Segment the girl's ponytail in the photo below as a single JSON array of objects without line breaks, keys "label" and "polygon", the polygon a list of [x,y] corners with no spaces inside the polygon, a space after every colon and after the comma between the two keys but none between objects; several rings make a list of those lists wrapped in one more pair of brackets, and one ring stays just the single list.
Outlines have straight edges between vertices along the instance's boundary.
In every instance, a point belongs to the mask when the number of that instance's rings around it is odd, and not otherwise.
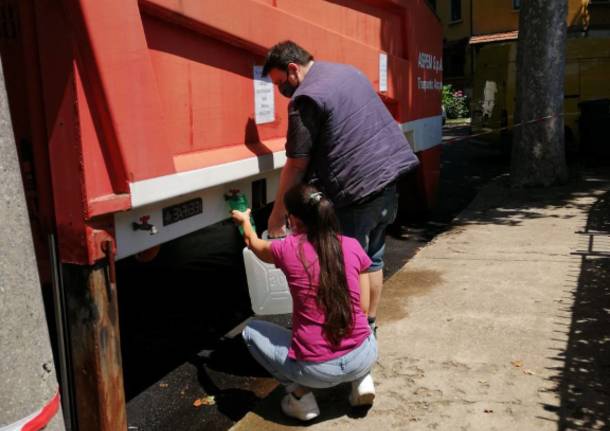
[{"label": "girl's ponytail", "polygon": [[[307,239],[313,246],[318,256],[319,268],[319,285],[316,299],[325,316],[325,321],[323,329],[324,334],[331,344],[337,346],[343,338],[349,335],[353,327],[353,308],[350,294],[348,288],[338,222],[332,202],[313,186],[304,184],[300,184],[290,189],[286,194],[284,200],[288,212],[301,220],[307,229]],[[306,269],[309,265],[303,262]]]}]

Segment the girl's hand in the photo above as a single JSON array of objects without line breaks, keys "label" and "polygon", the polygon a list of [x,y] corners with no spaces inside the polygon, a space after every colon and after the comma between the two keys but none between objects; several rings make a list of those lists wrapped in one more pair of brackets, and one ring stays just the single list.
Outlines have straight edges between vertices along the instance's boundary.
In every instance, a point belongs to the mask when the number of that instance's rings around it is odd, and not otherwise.
[{"label": "girl's hand", "polygon": [[234,210],[231,211],[231,216],[234,222],[235,222],[240,226],[244,224],[245,222],[250,220],[250,217],[251,209],[248,208],[245,212]]}]

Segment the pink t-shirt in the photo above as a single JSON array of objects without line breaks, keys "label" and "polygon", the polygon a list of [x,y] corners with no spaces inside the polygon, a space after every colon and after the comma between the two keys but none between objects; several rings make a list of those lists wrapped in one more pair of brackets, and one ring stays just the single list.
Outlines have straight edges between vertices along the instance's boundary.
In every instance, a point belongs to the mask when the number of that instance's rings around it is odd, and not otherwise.
[{"label": "pink t-shirt", "polygon": [[[370,335],[370,330],[366,316],[360,308],[360,295],[359,274],[365,271],[371,265],[371,261],[356,239],[341,236],[347,282],[352,301],[355,323],[351,334],[342,339],[339,346],[333,347],[323,334],[322,328],[325,318],[323,312],[316,303],[316,298],[319,275],[319,266],[316,252],[304,234],[299,235],[290,235],[281,241],[272,241],[271,249],[275,265],[283,271],[287,278],[293,301],[292,332],[292,338],[288,356],[293,359],[311,362],[322,362],[342,356],[360,345]],[[311,284],[300,257],[301,252],[305,262],[310,263]]]}]

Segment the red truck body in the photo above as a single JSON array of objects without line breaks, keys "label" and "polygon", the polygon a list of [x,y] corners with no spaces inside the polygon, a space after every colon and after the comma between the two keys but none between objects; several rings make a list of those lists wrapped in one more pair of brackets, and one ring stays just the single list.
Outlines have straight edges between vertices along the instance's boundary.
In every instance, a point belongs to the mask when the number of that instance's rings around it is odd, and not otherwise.
[{"label": "red truck body", "polygon": [[41,276],[45,286],[51,283],[63,405],[66,418],[81,429],[112,431],[127,429],[114,261],[154,247],[228,218],[224,195],[232,189],[240,189],[257,209],[267,205],[275,195],[281,168],[286,160],[284,149],[287,120],[287,100],[259,73],[266,51],[277,42],[290,38],[310,51],[316,59],[352,64],[366,75],[400,126],[422,162],[412,181],[409,202],[426,209],[434,205],[439,174],[441,133],[442,26],[425,0],[0,0],[0,52]]},{"label": "red truck body", "polygon": [[[1,45],[13,120],[30,198],[30,210],[39,243],[40,261],[44,262],[46,233],[56,232],[61,262],[88,265],[104,257],[103,242],[112,241],[118,258],[128,256],[227,218],[223,194],[237,187],[256,200],[272,201],[281,167],[285,161],[284,147],[287,122],[287,100],[266,82],[254,78],[255,66],[260,66],[269,47],[282,40],[291,39],[308,49],[318,59],[352,64],[364,72],[403,129],[422,162],[419,175],[424,207],[433,204],[438,173],[441,125],[442,28],[437,18],[424,0],[222,0],[101,0],[4,0],[15,26],[14,37],[5,37]],[[256,91],[262,88],[272,100],[257,101]],[[252,196],[252,183],[258,181],[257,196]],[[134,223],[155,228],[134,230]]]}]

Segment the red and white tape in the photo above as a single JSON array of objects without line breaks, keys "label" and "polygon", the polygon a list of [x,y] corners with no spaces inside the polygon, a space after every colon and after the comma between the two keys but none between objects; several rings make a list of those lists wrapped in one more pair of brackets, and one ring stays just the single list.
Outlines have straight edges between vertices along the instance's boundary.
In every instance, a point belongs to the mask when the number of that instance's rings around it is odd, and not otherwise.
[{"label": "red and white tape", "polygon": [[47,426],[59,410],[60,398],[59,392],[57,392],[52,399],[47,402],[42,408],[28,416],[12,424],[0,427],[0,431],[38,431]]},{"label": "red and white tape", "polygon": [[542,122],[553,118],[560,117],[568,115],[576,115],[574,114],[565,114],[556,114],[542,117],[532,120],[526,121],[509,126],[499,128],[491,129],[487,129],[483,132],[473,134],[465,136],[461,136],[448,139],[443,141],[442,144],[449,144],[482,136],[494,133],[496,133],[531,124]]}]

